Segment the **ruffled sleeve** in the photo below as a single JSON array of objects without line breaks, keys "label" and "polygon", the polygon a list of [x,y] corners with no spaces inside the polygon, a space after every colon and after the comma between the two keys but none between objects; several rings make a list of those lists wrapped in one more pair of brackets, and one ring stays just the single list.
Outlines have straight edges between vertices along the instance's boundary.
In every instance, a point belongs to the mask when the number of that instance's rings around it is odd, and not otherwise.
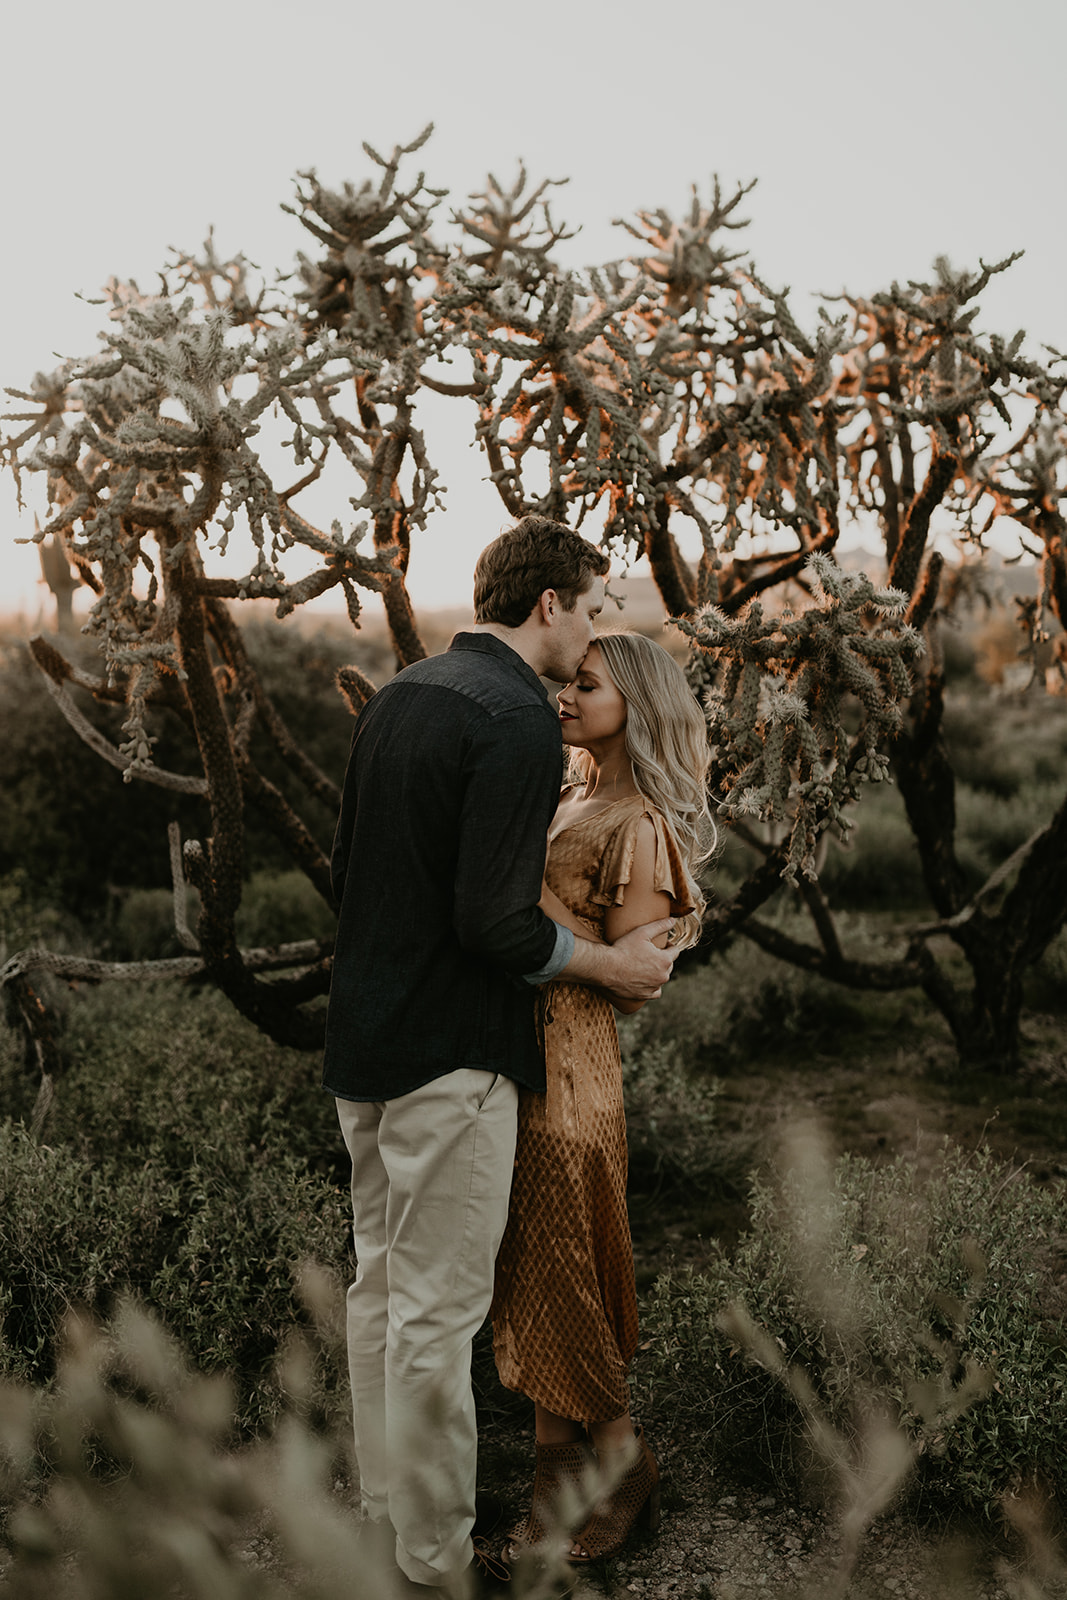
[{"label": "ruffled sleeve", "polygon": [[683,915],[694,909],[681,854],[666,821],[658,811],[647,804],[626,814],[606,841],[590,897],[598,904],[606,907],[623,904],[626,887],[630,882],[639,826],[646,816],[651,822],[655,832],[654,888],[671,896],[671,915]]}]

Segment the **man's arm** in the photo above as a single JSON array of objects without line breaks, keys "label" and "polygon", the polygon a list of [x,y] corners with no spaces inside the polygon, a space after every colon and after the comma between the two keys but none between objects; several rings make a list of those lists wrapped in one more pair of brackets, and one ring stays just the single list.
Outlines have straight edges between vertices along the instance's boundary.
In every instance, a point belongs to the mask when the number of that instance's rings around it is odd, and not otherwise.
[{"label": "man's arm", "polygon": [[[602,989],[616,1009],[628,1013],[639,1010],[646,1000],[628,997],[590,977],[578,976],[587,966],[587,953],[578,947],[580,943],[602,947],[615,941],[601,939],[590,930],[545,883],[542,887],[540,908],[559,927],[561,938],[558,955],[551,964],[537,973],[524,975],[530,984],[541,984],[562,977]],[[668,909],[657,905],[649,910],[648,917],[650,923]],[[666,933],[653,937],[661,949],[666,940]],[[569,948],[562,944],[562,936],[569,934],[571,939]],[[631,930],[632,923],[617,935]],[[576,951],[578,959],[575,965],[573,959]]]},{"label": "man's arm", "polygon": [[570,961],[559,975],[564,980],[582,983],[605,990],[613,1000],[644,1002],[659,996],[663,986],[671,977],[676,951],[659,949],[654,940],[670,931],[674,918],[666,917],[634,929],[610,945],[596,943],[588,939],[576,939],[574,953]]},{"label": "man's arm", "polygon": [[542,885],[541,910],[576,935],[574,954],[557,976],[604,990],[618,1009],[631,1012],[658,995],[671,974],[675,953],[661,949],[672,923],[669,896],[654,888],[655,838],[651,824],[643,822],[638,832],[630,878],[622,905],[607,908],[604,925],[606,944],[594,939],[588,927],[575,917],[547,885]]},{"label": "man's arm", "polygon": [[[454,883],[454,924],[461,946],[519,978],[540,972],[569,950],[569,936],[561,944],[558,928],[538,906],[544,866],[547,831],[558,795],[561,766],[557,727],[544,717],[545,708],[526,706],[504,714],[479,727],[465,755],[466,781],[460,824]],[[557,974],[548,971],[542,982]]]}]

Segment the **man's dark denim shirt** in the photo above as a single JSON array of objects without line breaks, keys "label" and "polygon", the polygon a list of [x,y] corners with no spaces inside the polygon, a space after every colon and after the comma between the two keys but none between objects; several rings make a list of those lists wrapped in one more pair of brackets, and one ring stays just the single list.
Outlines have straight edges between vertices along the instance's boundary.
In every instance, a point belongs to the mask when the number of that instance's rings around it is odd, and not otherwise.
[{"label": "man's dark denim shirt", "polygon": [[340,912],[326,1034],[323,1086],[344,1099],[379,1100],[397,1097],[462,1066],[500,1072],[533,1090],[545,1090],[544,1064],[535,1029],[536,991],[522,977],[551,966],[558,927],[538,909],[549,828],[563,775],[559,722],[536,675],[508,645],[488,634],[459,634],[446,653],[408,667],[372,697],[357,719],[330,865]]}]

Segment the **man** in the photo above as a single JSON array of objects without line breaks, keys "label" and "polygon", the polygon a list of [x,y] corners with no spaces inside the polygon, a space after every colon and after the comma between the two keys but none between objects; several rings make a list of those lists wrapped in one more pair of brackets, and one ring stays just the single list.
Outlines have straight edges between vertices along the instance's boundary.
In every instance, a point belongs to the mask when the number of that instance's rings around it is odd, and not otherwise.
[{"label": "man", "polygon": [[572,680],[587,649],[603,599],[606,556],[563,525],[528,516],[484,550],[475,570],[475,629],[455,637],[447,653],[407,668],[367,703],[354,732],[332,862],[340,913],[326,1037],[324,1084],[334,1095],[351,1159],[357,1277],[348,1296],[349,1360],[363,1509],[394,1543],[403,1591],[462,1593],[471,1559],[477,1441],[470,1373],[471,1342],[491,1303],[494,1259],[505,1226],[514,1156],[518,1086],[543,1092],[546,1078],[534,1020],[535,986],[558,976],[603,987],[620,998],[650,999],[670,975],[672,956],[651,942],[670,922],[652,924],[607,947],[577,938],[538,909],[549,829],[563,773],[559,723],[538,679]]}]

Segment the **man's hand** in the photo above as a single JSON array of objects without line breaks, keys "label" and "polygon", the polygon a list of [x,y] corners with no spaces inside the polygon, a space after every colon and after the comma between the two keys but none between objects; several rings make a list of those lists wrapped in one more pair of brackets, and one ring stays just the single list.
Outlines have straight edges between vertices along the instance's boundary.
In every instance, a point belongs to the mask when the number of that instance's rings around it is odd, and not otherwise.
[{"label": "man's hand", "polygon": [[613,1003],[626,1010],[636,1009],[647,1000],[658,997],[671,974],[677,951],[660,949],[653,941],[667,935],[675,919],[668,917],[637,927],[618,938],[613,945],[597,943],[587,939],[577,939],[572,959],[559,975],[564,980],[582,983],[605,990]]},{"label": "man's hand", "polygon": [[677,951],[661,948],[654,942],[669,932],[675,919],[668,917],[636,928],[619,938],[608,948],[621,963],[621,971],[607,986],[620,1000],[642,1002],[659,997],[662,987],[670,978]]}]

